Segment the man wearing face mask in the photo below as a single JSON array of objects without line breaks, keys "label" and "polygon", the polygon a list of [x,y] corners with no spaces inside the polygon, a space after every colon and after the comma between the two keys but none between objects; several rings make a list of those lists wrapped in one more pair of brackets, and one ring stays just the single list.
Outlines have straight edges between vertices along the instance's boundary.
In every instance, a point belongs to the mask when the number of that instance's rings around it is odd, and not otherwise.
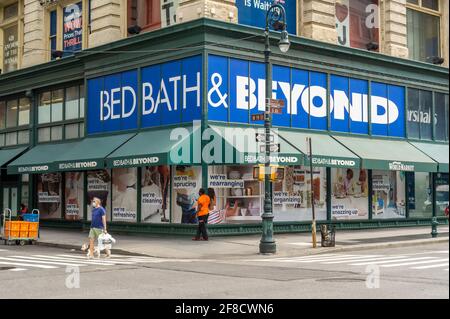
[{"label": "man wearing face mask", "polygon": [[89,253],[88,258],[94,258],[94,243],[103,232],[107,233],[106,222],[106,213],[105,209],[101,205],[101,199],[94,197],[92,201],[92,217],[91,226],[89,234],[90,245],[89,246]]}]

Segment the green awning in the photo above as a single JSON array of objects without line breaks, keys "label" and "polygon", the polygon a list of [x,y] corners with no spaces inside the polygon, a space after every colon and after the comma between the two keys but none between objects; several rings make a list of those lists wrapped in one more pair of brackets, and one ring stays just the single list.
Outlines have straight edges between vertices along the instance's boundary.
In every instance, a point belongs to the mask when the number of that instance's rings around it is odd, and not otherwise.
[{"label": "green awning", "polygon": [[4,166],[6,164],[15,158],[26,150],[26,147],[18,147],[20,148],[2,149],[0,151],[0,167]]},{"label": "green awning", "polygon": [[307,156],[308,152],[307,137],[311,137],[312,158],[313,166],[318,167],[322,166],[327,167],[360,167],[361,162],[359,157],[345,147],[330,136],[325,134],[317,134],[312,133],[278,130],[279,135],[289,143],[305,155],[305,164],[309,164],[309,160]]},{"label": "green awning", "polygon": [[435,161],[438,163],[438,172],[449,172],[449,144],[422,143],[424,142],[409,142],[412,144]]},{"label": "green awning", "polygon": [[[264,142],[264,128],[228,126],[216,125],[209,125],[210,130],[206,133],[209,139],[203,150],[205,162],[205,153],[211,160],[207,163],[214,164],[260,164],[265,163]],[[271,152],[270,159],[270,163],[278,165],[302,165],[304,162],[304,155],[278,135],[276,131],[272,131],[273,139],[271,143],[274,148]],[[262,136],[262,141],[258,143],[256,134]]]},{"label": "green awning", "polygon": [[194,144],[194,135],[196,135],[198,141],[200,141],[200,128],[182,127],[180,128],[163,129],[140,132],[112,153],[106,159],[107,167],[113,168],[116,167],[131,167],[161,165],[175,165],[182,164],[189,165],[197,163],[201,164],[200,151],[200,143]]},{"label": "green awning", "polygon": [[436,162],[406,141],[382,139],[370,138],[364,138],[344,136],[333,136],[334,138],[360,157],[362,162],[362,168],[369,169],[404,171],[413,171],[436,172],[438,166]]},{"label": "green awning", "polygon": [[7,166],[7,170],[8,174],[16,174],[39,173],[44,173],[52,171],[55,171],[55,166],[53,163],[54,159],[66,152],[72,147],[74,146],[76,142],[69,143],[43,144],[34,147],[29,150],[12,162]]},{"label": "green awning", "polygon": [[132,134],[125,134],[96,137],[89,137],[77,142],[73,143],[69,149],[55,158],[54,162],[55,170],[60,171],[90,170],[95,169],[100,169],[105,167],[105,158],[119,147],[125,143],[135,135],[134,133]]}]

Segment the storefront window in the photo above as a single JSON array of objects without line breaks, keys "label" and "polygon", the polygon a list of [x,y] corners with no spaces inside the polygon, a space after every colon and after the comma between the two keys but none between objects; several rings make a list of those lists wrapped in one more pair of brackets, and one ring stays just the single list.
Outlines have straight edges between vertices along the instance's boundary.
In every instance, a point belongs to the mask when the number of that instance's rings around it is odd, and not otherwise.
[{"label": "storefront window", "polygon": [[202,179],[201,166],[191,166],[177,165],[172,171],[172,190],[173,188],[172,197],[172,223],[195,224],[197,223],[196,212],[194,206],[198,198],[198,192],[201,187]]},{"label": "storefront window", "polygon": [[6,126],[6,102],[4,101],[0,101],[0,130],[5,128]]},{"label": "storefront window", "polygon": [[372,210],[374,219],[402,218],[406,218],[406,207],[405,190],[406,186],[405,181],[405,172],[387,171],[380,171],[374,170],[372,173]]},{"label": "storefront window", "polygon": [[368,210],[369,206],[368,197],[368,171],[366,170],[337,168],[331,168],[332,195],[331,210],[332,219],[336,220],[351,219],[368,219]]},{"label": "storefront window", "polygon": [[436,187],[435,193],[436,199],[436,215],[439,216],[445,216],[445,209],[449,204],[449,174],[447,173],[437,173],[436,175],[436,179],[435,183]]},{"label": "storefront window", "polygon": [[78,118],[79,114],[79,91],[78,93],[79,87],[77,86],[73,86],[75,87],[70,87],[66,89],[65,100],[65,119],[67,120],[74,119]]},{"label": "storefront window", "polygon": [[63,102],[64,90],[61,89],[59,90],[52,91],[52,96],[51,117],[51,122],[55,122],[62,121],[63,117]]},{"label": "storefront window", "polygon": [[29,125],[30,121],[30,100],[27,98],[23,98],[19,99],[19,107],[18,124],[19,126],[24,125]]},{"label": "storefront window", "polygon": [[110,170],[103,169],[103,170],[88,171],[86,174],[87,176],[87,219],[90,220],[92,219],[92,208],[91,204],[94,197],[101,199],[101,204],[105,209],[107,213],[107,221],[110,222],[111,220],[111,174]]},{"label": "storefront window", "polygon": [[137,168],[118,168],[112,170],[112,220],[116,221],[137,222]]},{"label": "storefront window", "polygon": [[22,130],[24,131],[20,131],[16,134],[18,134],[18,144],[28,144],[29,142],[29,138],[30,134],[29,130]]},{"label": "storefront window", "polygon": [[170,210],[168,205],[170,190],[170,166],[161,165],[163,166],[151,166],[142,168],[141,189],[141,222],[153,223],[170,222]]},{"label": "storefront window", "polygon": [[[274,221],[312,221],[311,186],[311,178],[310,169],[302,166],[293,166],[291,167],[285,167],[284,180],[273,183],[273,201]],[[327,187],[326,172],[326,168],[313,168],[313,176],[312,189],[314,193],[315,216],[317,220],[326,220],[327,216],[326,193]]]},{"label": "storefront window", "polygon": [[421,107],[422,119],[420,123],[420,131],[421,139],[425,139],[430,140],[432,139],[432,102],[433,104],[432,97],[432,92],[428,91],[424,91],[420,90],[420,101]]},{"label": "storefront window", "polygon": [[414,218],[431,218],[432,214],[432,196],[430,180],[430,173],[414,172],[416,173],[408,173],[407,191],[408,195],[408,199],[409,217]]},{"label": "storefront window", "polygon": [[50,115],[51,105],[51,92],[45,92],[41,94],[40,93],[40,97],[39,101],[40,101],[38,108],[38,122],[39,124],[50,123],[51,119]]},{"label": "storefront window", "polygon": [[71,139],[78,138],[79,136],[79,124],[68,124],[70,125],[65,125],[65,138],[67,139]]},{"label": "storefront window", "polygon": [[15,127],[17,126],[18,114],[18,102],[15,98],[14,100],[11,100],[7,101],[7,110],[6,119],[7,119],[6,123],[6,127],[8,128]]},{"label": "storefront window", "polygon": [[84,193],[83,178],[83,172],[69,172],[65,174],[65,220],[79,220],[83,218]]},{"label": "storefront window", "polygon": [[51,127],[51,139],[52,141],[61,140],[62,138],[62,126],[53,126],[55,127]]},{"label": "storefront window", "polygon": [[50,173],[46,174],[41,174],[37,175],[37,186],[38,204],[38,208],[40,211],[40,218],[45,219],[56,219],[61,218],[61,195],[62,181],[60,173]]},{"label": "storefront window", "polygon": [[434,118],[435,130],[435,140],[440,141],[444,141],[448,140],[449,113],[449,99],[448,94],[435,93],[435,114]]},{"label": "storefront window", "polygon": [[18,141],[17,138],[17,132],[12,132],[10,133],[6,133],[6,140],[5,142],[6,146],[16,145]]}]

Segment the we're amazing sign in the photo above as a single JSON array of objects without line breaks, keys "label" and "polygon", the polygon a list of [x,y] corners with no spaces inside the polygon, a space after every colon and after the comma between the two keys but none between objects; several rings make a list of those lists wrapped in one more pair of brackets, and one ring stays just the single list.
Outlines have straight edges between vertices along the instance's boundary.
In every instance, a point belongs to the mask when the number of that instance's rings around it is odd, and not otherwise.
[{"label": "we're amazing sign", "polygon": [[63,51],[68,51],[69,55],[71,52],[80,51],[82,48],[82,2],[77,3],[69,5],[63,9]]}]

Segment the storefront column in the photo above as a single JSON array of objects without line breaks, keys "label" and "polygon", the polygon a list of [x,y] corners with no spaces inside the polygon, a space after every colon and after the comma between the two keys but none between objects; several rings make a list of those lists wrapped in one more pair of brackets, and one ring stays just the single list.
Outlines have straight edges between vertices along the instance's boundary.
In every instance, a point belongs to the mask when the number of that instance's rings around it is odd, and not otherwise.
[{"label": "storefront column", "polygon": [[433,218],[437,216],[436,207],[436,174],[438,173],[430,173],[431,182],[431,186],[432,206],[432,216]]},{"label": "storefront column", "polygon": [[[203,187],[206,191],[208,187],[208,166],[203,160],[203,156],[202,151],[207,141],[203,141],[203,138],[202,138],[204,130],[208,127],[208,91],[205,85],[202,91],[203,97],[203,101],[201,123],[201,131],[200,129],[201,135],[200,134],[201,142],[201,148],[200,153],[201,151],[200,159],[202,167],[202,189]],[[205,51],[202,56],[204,69],[203,74],[203,83],[208,83],[208,73],[207,71],[209,67],[208,64],[208,55]],[[194,133],[193,135],[194,139],[196,137]],[[196,157],[192,154],[193,159]],[[193,141],[193,145],[195,145],[195,141]],[[194,147],[193,149],[194,153],[195,151]]]},{"label": "storefront column", "polygon": [[331,210],[331,204],[332,192],[331,173],[331,168],[327,167],[326,170],[327,191],[326,197],[327,213],[327,221],[331,221],[332,217]]},{"label": "storefront column", "polygon": [[139,167],[137,169],[137,193],[137,204],[136,208],[137,212],[136,213],[137,223],[141,223],[141,215],[142,191],[142,169],[143,168]]},{"label": "storefront column", "polygon": [[83,220],[86,221],[87,221],[87,206],[89,205],[88,200],[89,200],[87,188],[87,170],[83,175],[83,188],[84,194],[83,199],[84,197],[83,204]]},{"label": "storefront column", "polygon": [[405,210],[405,218],[408,219],[409,219],[409,186],[411,175],[413,179],[414,177],[414,175],[409,173],[410,172],[405,172],[405,197],[406,201]]},{"label": "storefront column", "polygon": [[373,194],[372,176],[372,170],[368,170],[368,206],[369,204],[368,211],[368,219],[371,220],[373,219],[373,199],[372,192]]}]

